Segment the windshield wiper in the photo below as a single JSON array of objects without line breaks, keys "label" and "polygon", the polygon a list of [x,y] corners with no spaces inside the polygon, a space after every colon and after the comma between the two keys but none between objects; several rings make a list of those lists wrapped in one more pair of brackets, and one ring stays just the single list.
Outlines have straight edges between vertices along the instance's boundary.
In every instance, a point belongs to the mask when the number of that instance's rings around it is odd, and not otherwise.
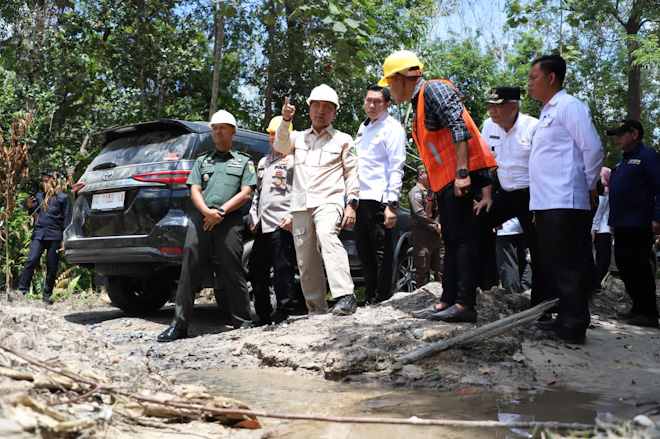
[{"label": "windshield wiper", "polygon": [[97,170],[113,168],[117,166],[117,163],[113,162],[104,162],[93,167],[92,169],[93,171]]}]

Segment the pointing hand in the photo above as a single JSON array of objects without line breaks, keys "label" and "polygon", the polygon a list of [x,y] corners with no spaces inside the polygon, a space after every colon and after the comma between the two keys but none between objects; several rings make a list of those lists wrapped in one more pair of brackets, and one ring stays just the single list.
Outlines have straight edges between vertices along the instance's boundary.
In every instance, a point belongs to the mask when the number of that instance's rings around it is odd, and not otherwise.
[{"label": "pointing hand", "polygon": [[285,101],[283,106],[282,109],[282,116],[285,121],[291,121],[295,112],[295,106],[289,103],[289,98],[285,96]]}]

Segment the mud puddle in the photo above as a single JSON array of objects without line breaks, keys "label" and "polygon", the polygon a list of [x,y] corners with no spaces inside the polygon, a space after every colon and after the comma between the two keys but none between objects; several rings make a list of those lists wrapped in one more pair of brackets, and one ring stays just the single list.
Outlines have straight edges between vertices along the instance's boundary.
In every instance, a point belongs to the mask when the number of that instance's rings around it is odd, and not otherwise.
[{"label": "mud puddle", "polygon": [[[544,392],[526,392],[506,397],[499,394],[484,393],[460,394],[439,391],[399,390],[376,385],[364,385],[346,384],[314,379],[272,371],[248,369],[224,369],[188,372],[176,376],[179,382],[201,384],[213,392],[242,400],[254,409],[282,413],[299,413],[332,416],[345,416],[407,418],[413,416],[430,419],[524,421],[550,421],[591,424],[597,419],[607,421],[616,418],[629,418],[635,414],[635,401],[623,399],[613,395],[600,395],[557,389]],[[408,437],[423,438],[516,438],[531,437],[531,431],[502,429],[496,430],[415,426],[341,424],[311,421],[285,421],[274,419],[260,419],[265,426],[275,426],[281,438],[354,438],[375,439]]]}]

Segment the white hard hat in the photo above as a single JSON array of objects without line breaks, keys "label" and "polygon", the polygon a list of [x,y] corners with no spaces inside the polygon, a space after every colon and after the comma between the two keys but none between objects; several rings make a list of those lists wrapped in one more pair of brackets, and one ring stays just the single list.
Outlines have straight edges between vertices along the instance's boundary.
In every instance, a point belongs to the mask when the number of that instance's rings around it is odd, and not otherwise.
[{"label": "white hard hat", "polygon": [[337,109],[340,107],[337,94],[335,90],[326,84],[322,84],[314,88],[306,101],[309,106],[312,101],[326,101],[335,104]]},{"label": "white hard hat", "polygon": [[215,124],[228,124],[234,126],[234,128],[237,128],[237,124],[234,116],[230,113],[224,110],[220,110],[213,114],[210,121],[209,126],[210,127]]}]

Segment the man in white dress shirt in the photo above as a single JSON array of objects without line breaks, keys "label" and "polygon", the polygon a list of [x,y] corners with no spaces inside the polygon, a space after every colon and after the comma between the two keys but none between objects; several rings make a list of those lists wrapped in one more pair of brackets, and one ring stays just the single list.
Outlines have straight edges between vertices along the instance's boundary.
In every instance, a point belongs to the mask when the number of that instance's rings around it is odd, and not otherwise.
[{"label": "man in white dress shirt", "polygon": [[603,151],[601,141],[592,122],[588,106],[562,89],[567,65],[562,57],[557,55],[544,55],[533,60],[528,85],[531,97],[544,103],[533,139],[529,165],[530,175],[530,209],[535,212],[538,247],[550,293],[559,298],[559,310],[554,323],[538,326],[547,330],[549,338],[560,339],[568,343],[583,344],[590,320],[588,298],[592,283],[587,258],[591,219],[589,213],[591,208],[595,207],[597,198],[596,185],[599,178],[603,159]]},{"label": "man in white dress shirt", "polygon": [[389,89],[374,84],[368,87],[364,102],[364,108],[368,118],[360,125],[355,142],[358,158],[358,175],[360,186],[355,228],[357,249],[364,277],[366,302],[372,304],[386,300],[392,295],[394,252],[391,229],[396,225],[398,201],[402,186],[403,168],[406,157],[405,145],[406,139],[405,131],[399,122],[387,113],[391,103]]},{"label": "man in white dress shirt", "polygon": [[[533,216],[529,208],[530,195],[529,160],[532,147],[531,141],[538,122],[538,119],[519,112],[521,95],[521,87],[514,86],[494,87],[487,101],[491,117],[484,122],[482,135],[488,144],[498,164],[496,189],[493,198],[493,204],[487,213],[482,212],[477,218],[485,223],[482,228],[482,232],[487,232],[513,218],[517,218],[524,232],[526,241],[532,257],[532,306],[537,305],[547,298],[546,290],[537,249],[536,229],[533,223]],[[495,241],[494,236],[490,239],[482,238],[482,252],[490,252],[495,253]]]}]

